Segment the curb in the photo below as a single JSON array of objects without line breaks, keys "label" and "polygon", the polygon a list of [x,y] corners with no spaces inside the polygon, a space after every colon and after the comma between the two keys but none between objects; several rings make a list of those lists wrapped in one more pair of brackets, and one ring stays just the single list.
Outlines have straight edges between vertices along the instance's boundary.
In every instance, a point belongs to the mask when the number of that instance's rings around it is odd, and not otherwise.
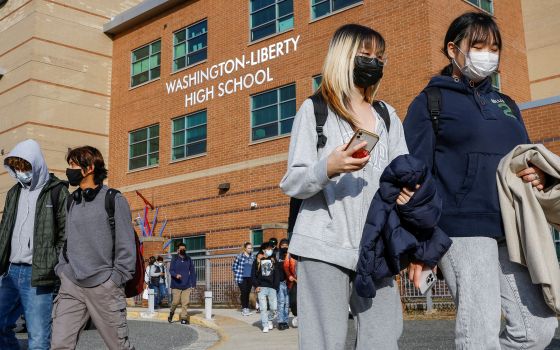
[{"label": "curb", "polygon": [[[166,323],[169,313],[169,309],[160,309],[156,310],[151,314],[149,314],[146,308],[128,307],[127,310],[127,320],[154,321],[165,321]],[[196,325],[202,327],[211,329],[218,332],[219,341],[210,348],[213,349],[218,345],[222,344],[228,337],[222,328],[218,326],[214,320],[207,320],[199,313],[193,315],[189,315],[189,323],[192,325]],[[173,322],[180,322],[180,308],[178,308],[175,313],[173,318]]]}]

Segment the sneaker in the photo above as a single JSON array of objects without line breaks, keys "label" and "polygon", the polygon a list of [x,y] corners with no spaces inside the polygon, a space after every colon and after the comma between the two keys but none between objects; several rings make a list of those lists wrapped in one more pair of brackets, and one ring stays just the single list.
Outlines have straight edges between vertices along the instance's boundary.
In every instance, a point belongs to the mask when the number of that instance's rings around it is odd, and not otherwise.
[{"label": "sneaker", "polygon": [[271,321],[269,321],[268,326],[268,327],[271,331],[274,327],[273,322]]},{"label": "sneaker", "polygon": [[184,325],[188,325],[189,323],[187,320],[183,319],[182,321],[181,319],[181,324]]},{"label": "sneaker", "polygon": [[174,313],[170,313],[168,317],[168,322],[171,323],[172,323],[173,319]]},{"label": "sneaker", "polygon": [[269,330],[268,326],[267,326],[263,327],[262,333],[263,332],[264,333],[268,333],[269,331]]},{"label": "sneaker", "polygon": [[284,330],[289,329],[289,327],[287,323],[281,322],[283,323],[279,323],[277,328],[279,328],[277,329],[281,331]]},{"label": "sneaker", "polygon": [[294,317],[292,320],[292,326],[293,328],[297,328],[298,326],[298,321],[297,317]]},{"label": "sneaker", "polygon": [[241,312],[242,316],[248,316],[252,315],[252,311],[251,313],[249,309],[243,309],[242,314]]}]

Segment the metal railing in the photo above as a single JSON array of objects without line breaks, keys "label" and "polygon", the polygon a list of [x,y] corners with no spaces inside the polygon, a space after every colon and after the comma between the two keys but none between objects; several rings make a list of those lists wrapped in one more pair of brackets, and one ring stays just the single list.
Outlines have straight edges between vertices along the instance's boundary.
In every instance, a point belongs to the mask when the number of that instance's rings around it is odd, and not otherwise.
[{"label": "metal railing", "polygon": [[[197,286],[191,294],[191,304],[196,305],[204,305],[204,290],[213,291],[213,304],[225,306],[239,306],[239,300],[240,294],[239,289],[234,280],[231,268],[236,254],[223,254],[217,255],[196,256],[192,258],[197,276]],[[438,280],[435,284],[430,295],[422,296],[409,280],[406,271],[397,276],[397,281],[403,305],[404,311],[429,310],[432,308],[440,310],[454,310],[455,308],[450,292],[445,282]],[[142,296],[137,296],[134,301],[138,304],[142,304]]]}]

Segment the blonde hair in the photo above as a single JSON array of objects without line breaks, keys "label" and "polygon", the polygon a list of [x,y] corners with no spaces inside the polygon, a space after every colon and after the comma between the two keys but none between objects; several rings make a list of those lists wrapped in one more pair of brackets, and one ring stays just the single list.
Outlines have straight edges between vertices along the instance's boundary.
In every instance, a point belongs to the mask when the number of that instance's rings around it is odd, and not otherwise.
[{"label": "blonde hair", "polygon": [[[354,59],[360,49],[365,48],[371,50],[375,50],[375,56],[379,57],[384,55],[385,47],[385,42],[381,34],[370,28],[361,25],[353,24],[349,24],[341,27],[336,31],[330,43],[328,52],[324,62],[322,73],[322,81],[317,93],[320,93],[331,109],[340,117],[346,120],[353,126],[357,124],[356,117],[351,108],[350,103],[350,97],[354,84],[353,72],[354,68]],[[379,86],[380,82],[366,89],[364,99],[367,103],[372,103]]]}]

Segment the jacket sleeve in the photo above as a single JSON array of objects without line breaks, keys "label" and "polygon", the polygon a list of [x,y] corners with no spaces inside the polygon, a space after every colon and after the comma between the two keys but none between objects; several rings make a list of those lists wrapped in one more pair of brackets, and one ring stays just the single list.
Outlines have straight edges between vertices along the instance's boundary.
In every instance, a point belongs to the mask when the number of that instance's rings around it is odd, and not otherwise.
[{"label": "jacket sleeve", "polygon": [[188,259],[190,260],[189,266],[189,270],[190,282],[189,287],[194,288],[196,287],[197,278],[196,271],[194,264],[194,262],[192,259]]},{"label": "jacket sleeve", "polygon": [[258,277],[258,262],[256,258],[253,263],[252,270],[252,279],[253,285],[255,288],[260,287],[260,281]]},{"label": "jacket sleeve", "polygon": [[403,124],[404,132],[410,154],[417,158],[422,160],[427,166],[430,171],[433,167],[434,159],[433,161],[435,142],[435,136],[434,132],[428,111],[426,94],[422,93],[414,99],[409,108]]},{"label": "jacket sleeve", "polygon": [[289,150],[287,171],[280,183],[280,187],[285,194],[291,197],[302,199],[309,198],[321,191],[328,184],[329,180],[327,174],[327,162],[328,154],[319,159],[316,146],[318,137],[316,130],[316,124],[312,100],[307,99],[302,105],[296,115],[292,129]]},{"label": "jacket sleeve", "polygon": [[155,265],[151,265],[149,271],[150,271],[149,275],[151,276],[149,277],[158,277],[160,276],[160,272],[156,272],[156,270]]},{"label": "jacket sleeve", "polygon": [[237,272],[239,268],[239,264],[240,256],[239,254],[238,256],[236,256],[233,262],[232,267],[232,271],[234,274],[234,276]]},{"label": "jacket sleeve", "polygon": [[170,263],[169,272],[170,277],[174,279],[174,277],[175,279],[177,274],[176,271],[176,259],[177,258],[173,257]]},{"label": "jacket sleeve", "polygon": [[65,228],[66,222],[66,213],[67,199],[69,195],[69,192],[66,186],[62,186],[62,187],[59,193],[58,208],[56,208],[56,216],[58,232],[55,232],[55,244],[57,255],[60,254],[66,240]]},{"label": "jacket sleeve", "polygon": [[135,272],[136,264],[136,251],[135,232],[132,225],[132,219],[130,209],[126,198],[119,193],[115,198],[115,255],[113,272],[111,279],[119,285],[123,284],[130,280]]}]

